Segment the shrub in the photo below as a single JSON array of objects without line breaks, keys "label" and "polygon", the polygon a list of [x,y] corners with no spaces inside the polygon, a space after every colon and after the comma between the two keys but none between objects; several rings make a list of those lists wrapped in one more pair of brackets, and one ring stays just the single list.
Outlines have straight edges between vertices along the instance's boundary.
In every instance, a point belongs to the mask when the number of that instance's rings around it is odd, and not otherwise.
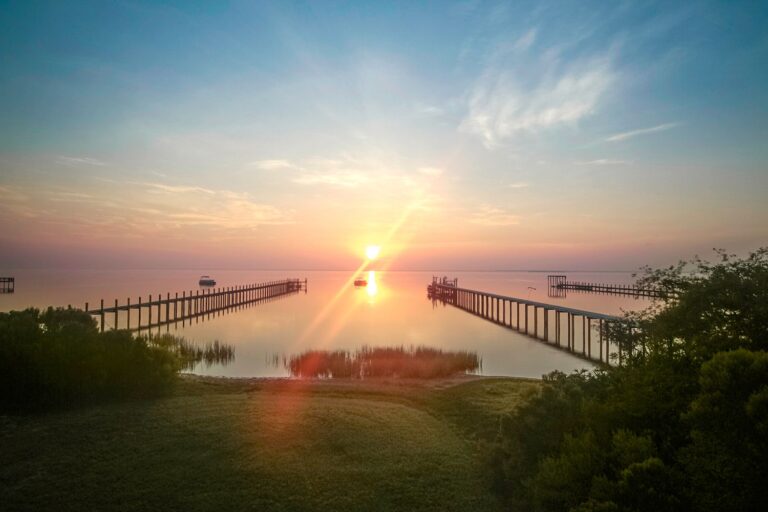
[{"label": "shrub", "polygon": [[502,421],[492,462],[497,487],[513,510],[572,511],[622,510],[660,512],[670,510],[757,510],[768,501],[764,475],[768,472],[768,262],[768,250],[761,249],[740,260],[719,251],[720,261],[713,264],[698,259],[662,270],[648,270],[640,284],[679,292],[675,299],[629,317],[636,328],[619,331],[625,352],[635,353],[622,366],[566,376],[557,372],[545,378],[540,392]]},{"label": "shrub", "polygon": [[87,401],[151,396],[166,392],[174,381],[178,371],[192,362],[226,350],[219,345],[208,347],[208,351],[193,347],[181,339],[167,335],[154,338],[134,337],[129,331],[111,331],[99,333],[91,316],[79,310],[49,308],[42,312],[36,309],[0,313],[0,384],[4,392],[0,395],[0,409],[24,409],[51,406],[60,406]]}]

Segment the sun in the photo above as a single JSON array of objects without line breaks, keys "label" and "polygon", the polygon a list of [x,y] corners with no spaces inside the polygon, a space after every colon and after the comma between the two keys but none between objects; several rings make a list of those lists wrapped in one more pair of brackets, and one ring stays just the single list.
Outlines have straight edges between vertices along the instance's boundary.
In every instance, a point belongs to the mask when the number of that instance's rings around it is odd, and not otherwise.
[{"label": "sun", "polygon": [[366,257],[370,260],[375,260],[378,256],[380,252],[380,246],[374,245],[370,245],[365,248]]}]

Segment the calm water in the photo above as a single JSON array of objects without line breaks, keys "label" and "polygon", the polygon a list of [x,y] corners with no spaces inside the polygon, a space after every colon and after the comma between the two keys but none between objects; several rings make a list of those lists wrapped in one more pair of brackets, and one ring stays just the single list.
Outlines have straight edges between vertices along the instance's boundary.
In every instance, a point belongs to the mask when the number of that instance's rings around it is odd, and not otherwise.
[{"label": "calm water", "polygon": [[[433,303],[426,298],[426,288],[433,274],[428,272],[374,272],[373,281],[366,289],[345,285],[352,274],[340,271],[212,271],[206,271],[216,278],[220,287],[293,277],[308,279],[308,292],[288,296],[185,326],[169,326],[170,331],[198,344],[219,340],[235,347],[235,360],[227,365],[199,366],[193,371],[200,374],[237,377],[256,376],[288,376],[288,371],[274,361],[310,349],[357,349],[363,346],[401,346],[422,345],[449,350],[475,350],[482,359],[482,374],[536,377],[555,369],[566,371],[589,367],[589,363],[452,307]],[[102,297],[109,306],[117,297],[122,305],[129,296],[134,302],[140,295],[145,301],[148,294],[195,290],[200,271],[40,271],[21,270],[7,273],[16,277],[16,294],[0,294],[0,310],[5,311],[33,306],[40,307],[51,305],[83,307],[85,302],[96,305]],[[634,298],[569,292],[566,298],[547,297],[547,273],[527,272],[455,272],[448,275],[459,278],[459,286],[611,314],[644,307],[649,303]],[[569,279],[594,282],[631,283],[630,273],[586,273],[568,272]]]}]

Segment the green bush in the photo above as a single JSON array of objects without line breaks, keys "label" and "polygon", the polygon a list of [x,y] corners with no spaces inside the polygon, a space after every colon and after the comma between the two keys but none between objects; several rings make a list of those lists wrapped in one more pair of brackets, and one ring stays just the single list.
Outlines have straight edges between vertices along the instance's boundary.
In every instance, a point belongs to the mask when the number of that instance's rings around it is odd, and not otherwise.
[{"label": "green bush", "polygon": [[[691,443],[681,451],[680,459],[692,482],[690,499],[702,510],[738,511],[759,509],[768,502],[768,488],[766,484],[766,469],[768,458],[768,440],[766,436],[768,424],[768,353],[739,350],[719,354],[703,365],[699,376],[700,390],[683,419],[690,426]],[[721,489],[739,489],[739,493],[722,493]]]},{"label": "green bush", "polygon": [[165,392],[174,381],[177,373],[192,356],[183,349],[183,341],[169,336],[155,338],[135,337],[128,331],[98,332],[94,320],[87,314],[78,310],[50,308],[42,312],[36,309],[0,313],[0,384],[4,392],[0,395],[0,406],[3,410],[58,406],[94,400],[150,396]]},{"label": "green bush", "polygon": [[757,510],[768,501],[768,487],[764,484],[768,463],[768,250],[762,249],[741,260],[720,252],[720,260],[713,264],[699,260],[661,270],[648,270],[640,284],[679,292],[675,301],[656,304],[645,312],[628,316],[637,328],[618,330],[625,353],[633,352],[623,365],[567,375],[556,373],[546,377],[539,392],[502,422],[491,462],[498,489],[512,510],[557,511],[588,511]]}]

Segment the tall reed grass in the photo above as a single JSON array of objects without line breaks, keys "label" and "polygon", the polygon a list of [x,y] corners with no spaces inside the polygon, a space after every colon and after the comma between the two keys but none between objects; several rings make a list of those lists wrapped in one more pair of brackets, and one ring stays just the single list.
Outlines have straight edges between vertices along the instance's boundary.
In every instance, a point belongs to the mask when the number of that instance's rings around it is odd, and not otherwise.
[{"label": "tall reed grass", "polygon": [[204,363],[206,367],[216,364],[226,365],[234,360],[235,356],[235,349],[230,345],[222,343],[218,340],[213,341],[201,346],[190,342],[182,337],[171,336],[167,334],[160,337],[148,339],[149,343],[162,345],[175,352],[181,364],[181,369],[186,371],[194,369],[200,362]]},{"label": "tall reed grass", "polygon": [[401,347],[364,347],[354,352],[342,350],[332,351],[323,351],[311,350],[291,357],[284,363],[294,377],[337,378],[397,377],[426,379],[452,376],[458,374],[473,373],[481,370],[482,362],[476,352],[462,351],[447,351],[423,346],[407,348]]}]

